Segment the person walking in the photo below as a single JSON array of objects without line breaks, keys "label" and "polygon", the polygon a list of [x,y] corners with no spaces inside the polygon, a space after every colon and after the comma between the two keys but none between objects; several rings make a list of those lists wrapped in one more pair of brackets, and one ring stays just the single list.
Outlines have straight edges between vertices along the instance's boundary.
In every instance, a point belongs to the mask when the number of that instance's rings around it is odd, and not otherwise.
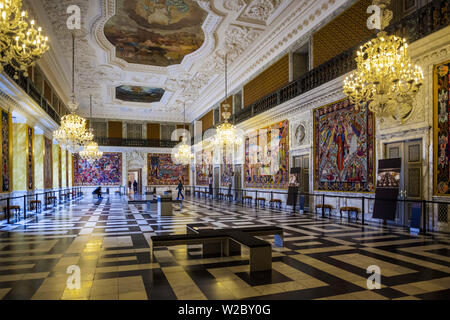
[{"label": "person walking", "polygon": [[181,195],[182,200],[184,200],[184,196],[182,192],[184,190],[184,186],[183,183],[182,178],[179,178],[178,181],[179,182],[177,188],[176,188],[178,191],[177,199],[178,201]]},{"label": "person walking", "polygon": [[138,184],[136,180],[134,180],[133,185],[135,195],[136,194],[138,190]]}]

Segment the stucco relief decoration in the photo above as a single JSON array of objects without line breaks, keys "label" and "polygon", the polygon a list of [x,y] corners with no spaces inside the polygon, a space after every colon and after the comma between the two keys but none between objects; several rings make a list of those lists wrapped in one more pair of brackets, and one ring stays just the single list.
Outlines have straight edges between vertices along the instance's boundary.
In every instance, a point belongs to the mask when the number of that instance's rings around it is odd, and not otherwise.
[{"label": "stucco relief decoration", "polygon": [[277,7],[282,1],[283,0],[254,0],[248,7],[245,11],[243,15],[245,17],[251,18],[257,20],[266,21]]},{"label": "stucco relief decoration", "polygon": [[126,156],[127,166],[129,169],[132,168],[142,168],[146,165],[145,154],[146,153],[135,151],[131,152],[126,153]]},{"label": "stucco relief decoration", "polygon": [[308,143],[309,141],[309,131],[307,128],[307,124],[304,122],[294,123],[292,130],[292,143],[294,147],[297,147],[302,146]]},{"label": "stucco relief decoration", "polygon": [[239,12],[245,5],[245,1],[243,0],[225,0],[224,3],[224,8],[231,11]]}]

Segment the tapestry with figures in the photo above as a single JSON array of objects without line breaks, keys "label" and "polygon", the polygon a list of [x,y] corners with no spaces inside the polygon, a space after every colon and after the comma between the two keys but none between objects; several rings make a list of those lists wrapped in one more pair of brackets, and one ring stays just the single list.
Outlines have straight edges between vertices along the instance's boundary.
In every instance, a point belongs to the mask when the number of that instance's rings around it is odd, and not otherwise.
[{"label": "tapestry with figures", "polygon": [[51,189],[53,186],[52,171],[53,173],[52,148],[52,140],[45,137],[44,138],[44,149],[45,147],[44,154],[44,188],[47,189]]},{"label": "tapestry with figures", "polygon": [[289,126],[288,119],[280,122],[253,132],[247,135],[245,139],[245,154],[244,181],[245,188],[252,188],[288,189],[289,155]]},{"label": "tapestry with figures", "polygon": [[233,170],[233,166],[232,157],[233,155],[231,150],[227,151],[225,147],[224,146],[222,153],[222,160],[220,166],[221,182],[221,186],[224,187],[228,187],[232,185],[232,180],[234,175]]},{"label": "tapestry with figures", "polygon": [[213,152],[210,150],[204,150],[201,152],[197,152],[196,155],[196,185],[201,186],[208,186],[209,184],[209,176],[213,174]]},{"label": "tapestry with figures", "polygon": [[33,128],[28,126],[27,131],[27,186],[28,190],[33,190],[34,188],[34,166],[33,159],[34,155],[33,138]]},{"label": "tapestry with figures", "polygon": [[177,185],[180,177],[182,178],[185,185],[189,185],[189,167],[187,164],[186,166],[174,164],[171,154],[148,154],[148,186],[157,185]]},{"label": "tapestry with figures", "polygon": [[10,173],[11,169],[10,152],[11,148],[10,143],[10,116],[8,112],[2,110],[1,115],[1,135],[2,133],[1,139],[2,143],[1,156],[1,162],[2,170],[1,168],[2,182],[2,188],[1,192],[10,192],[11,190]]},{"label": "tapestry with figures", "polygon": [[449,161],[450,155],[450,148],[449,144],[450,134],[450,93],[450,75],[449,71],[450,65],[450,61],[435,66],[434,71],[434,147],[434,175],[434,194],[442,196],[450,196],[450,165]]},{"label": "tapestry with figures", "polygon": [[374,192],[375,165],[374,138],[375,130],[373,113],[366,108],[355,109],[355,106],[350,104],[347,98],[340,101],[318,108],[314,110],[314,189],[320,191],[367,192]]},{"label": "tapestry with figures", "polygon": [[103,157],[91,164],[86,160],[80,158],[79,154],[73,154],[73,186],[117,186],[121,185],[122,177],[122,153],[103,153]]}]

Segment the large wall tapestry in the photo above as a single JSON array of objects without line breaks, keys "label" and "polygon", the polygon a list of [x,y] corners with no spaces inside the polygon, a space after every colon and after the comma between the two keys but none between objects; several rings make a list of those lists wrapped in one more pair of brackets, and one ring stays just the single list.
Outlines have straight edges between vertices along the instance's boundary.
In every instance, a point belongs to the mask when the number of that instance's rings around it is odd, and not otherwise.
[{"label": "large wall tapestry", "polygon": [[450,65],[450,61],[436,66],[434,70],[434,86],[435,90],[434,103],[434,171],[434,193],[437,195],[450,196],[450,165],[449,161],[450,153],[450,148],[449,144],[450,136],[450,93],[450,75],[449,71]]},{"label": "large wall tapestry", "polygon": [[148,103],[159,102],[163,96],[166,90],[159,88],[146,87],[138,86],[129,86],[123,85],[116,88],[116,99],[126,101],[144,103]]},{"label": "large wall tapestry", "polygon": [[27,186],[28,190],[33,190],[34,188],[34,179],[33,160],[34,155],[33,152],[33,148],[34,150],[33,143],[33,128],[28,126],[27,131],[27,156],[28,154],[27,161]]},{"label": "large wall tapestry", "polygon": [[62,188],[62,151],[60,146],[58,146],[58,176],[59,188]]},{"label": "large wall tapestry", "polygon": [[153,65],[165,67],[171,65],[180,63],[184,57],[200,48],[204,41],[204,33],[201,27],[208,13],[201,9],[196,1],[190,0],[116,0],[116,14],[105,24],[104,31],[106,37],[116,48],[116,56],[130,63]]},{"label": "large wall tapestry", "polygon": [[52,150],[52,140],[45,137],[44,138],[45,149],[44,160],[44,188],[47,189],[51,189],[53,188],[53,184],[52,175],[53,171]]},{"label": "large wall tapestry", "polygon": [[1,140],[2,144],[1,155],[1,162],[2,170],[1,168],[2,182],[2,188],[1,192],[10,192],[10,172],[11,168],[10,159],[10,128],[9,113],[2,110],[1,115],[1,133],[2,135]]},{"label": "large wall tapestry", "polygon": [[374,115],[367,110],[356,112],[353,105],[346,99],[318,108],[314,110],[314,189],[323,191],[370,192],[374,191]]},{"label": "large wall tapestry", "polygon": [[122,177],[122,153],[104,153],[101,159],[97,160],[91,166],[87,161],[80,158],[78,154],[73,154],[73,186],[116,186],[121,185]]},{"label": "large wall tapestry", "polygon": [[213,151],[209,150],[203,150],[202,152],[198,152],[196,155],[196,185],[201,186],[208,186],[209,184],[209,175],[214,173],[213,172]]},{"label": "large wall tapestry", "polygon": [[244,173],[245,187],[252,188],[261,188],[284,189],[288,188],[289,152],[289,126],[288,119],[279,123],[274,124],[268,127],[260,129],[245,138],[245,162]]},{"label": "large wall tapestry", "polygon": [[177,165],[173,163],[171,154],[148,154],[148,185],[178,185],[178,177],[183,177],[185,186],[189,184],[189,166]]},{"label": "large wall tapestry", "polygon": [[229,152],[228,156],[224,147],[222,154],[222,161],[220,166],[221,180],[221,186],[224,187],[228,187],[232,184],[233,174],[233,166],[230,152]]}]

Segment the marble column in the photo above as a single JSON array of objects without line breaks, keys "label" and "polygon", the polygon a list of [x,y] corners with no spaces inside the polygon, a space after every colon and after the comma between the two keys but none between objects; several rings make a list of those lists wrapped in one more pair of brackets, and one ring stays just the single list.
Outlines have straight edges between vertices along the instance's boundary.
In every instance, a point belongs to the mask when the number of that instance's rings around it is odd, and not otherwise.
[{"label": "marble column", "polygon": [[53,171],[52,175],[53,179],[53,188],[55,189],[59,188],[59,145],[54,142],[53,141],[52,150],[52,161]]},{"label": "marble column", "polygon": [[66,174],[66,153],[67,151],[63,149],[61,152],[61,165],[62,183],[62,188],[67,187]]},{"label": "marble column", "polygon": [[44,135],[39,130],[35,129],[34,142],[34,182],[36,190],[44,190],[44,158],[45,148]]},{"label": "marble column", "polygon": [[28,127],[26,123],[13,123],[13,141],[12,145],[13,163],[13,171],[12,169],[13,177],[13,181],[12,188],[13,192],[21,192],[25,193],[27,189],[27,129]]},{"label": "marble column", "polygon": [[68,178],[69,176],[68,186],[71,187],[73,186],[73,156],[70,152],[68,155],[68,165],[67,163],[68,169]]}]

